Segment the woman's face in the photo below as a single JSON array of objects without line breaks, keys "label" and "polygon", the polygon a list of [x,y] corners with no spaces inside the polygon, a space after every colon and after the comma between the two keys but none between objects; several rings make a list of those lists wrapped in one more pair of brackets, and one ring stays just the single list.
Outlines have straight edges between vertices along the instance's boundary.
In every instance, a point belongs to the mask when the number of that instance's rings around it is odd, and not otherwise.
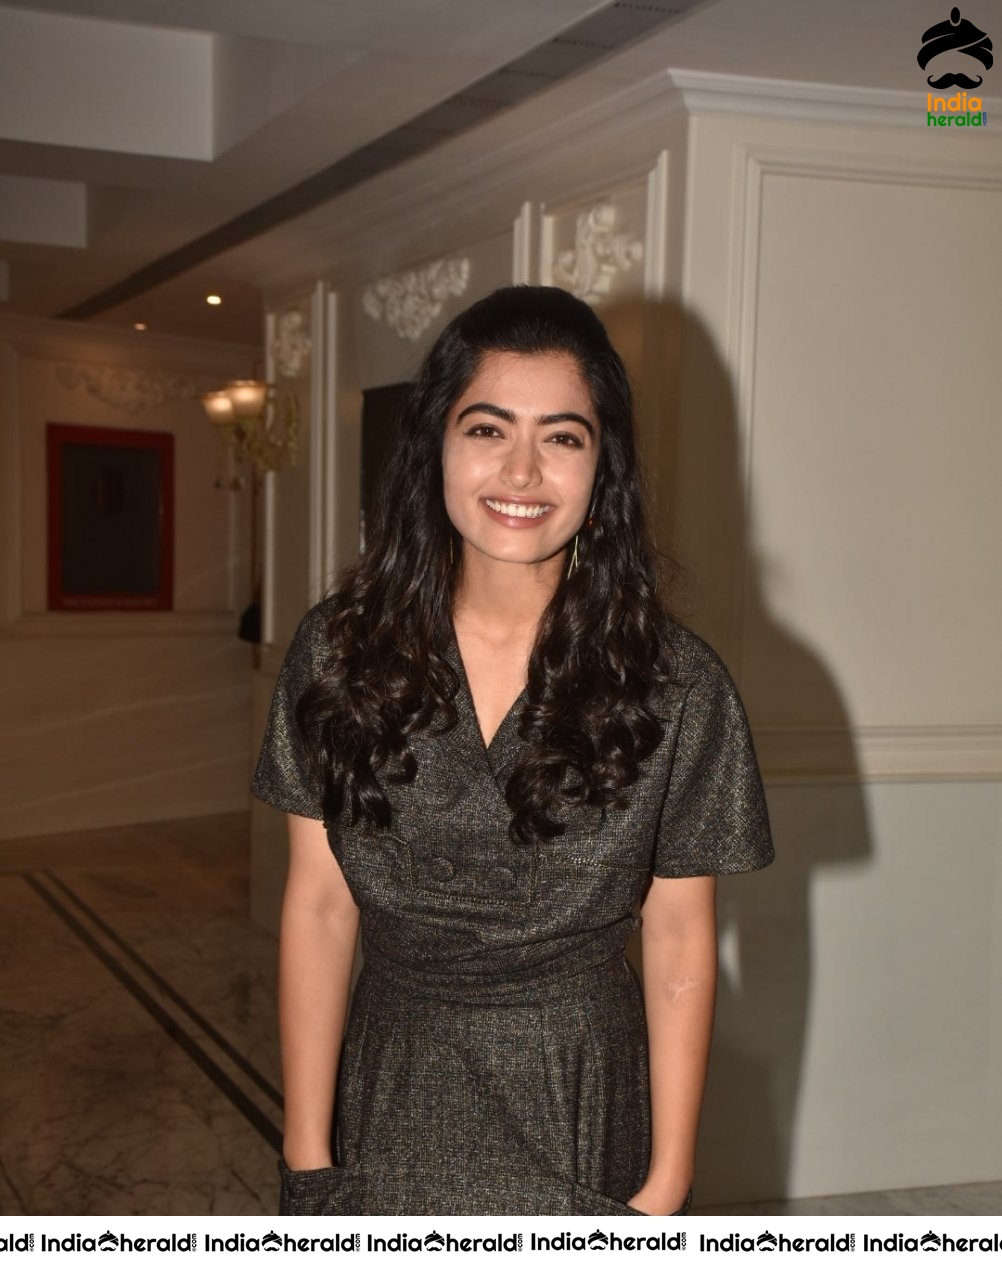
[{"label": "woman's face", "polygon": [[560,353],[528,355],[492,351],[447,415],[443,446],[444,499],[450,520],[465,542],[465,548],[497,561],[538,564],[562,551],[583,523],[588,510],[599,456],[599,423],[588,388],[573,357]]}]

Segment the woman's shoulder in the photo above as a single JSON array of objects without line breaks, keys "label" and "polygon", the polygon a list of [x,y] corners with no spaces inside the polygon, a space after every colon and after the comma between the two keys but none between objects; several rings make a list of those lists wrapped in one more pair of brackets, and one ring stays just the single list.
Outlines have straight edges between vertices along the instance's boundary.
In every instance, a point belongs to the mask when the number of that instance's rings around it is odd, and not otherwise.
[{"label": "woman's shoulder", "polygon": [[340,593],[331,593],[321,599],[307,610],[302,616],[290,642],[290,650],[308,651],[314,653],[321,651],[329,644],[329,629],[332,618],[338,609],[341,597]]},{"label": "woman's shoulder", "polygon": [[307,610],[301,619],[300,626],[307,634],[314,637],[324,633],[331,619],[341,604],[343,594],[339,591],[327,594]]},{"label": "woman's shoulder", "polygon": [[285,650],[283,665],[283,671],[294,684],[300,692],[325,672],[331,651],[330,632],[331,620],[338,607],[338,595],[334,594],[323,598],[312,606],[301,617]]},{"label": "woman's shoulder", "polygon": [[668,615],[666,619],[666,638],[670,652],[670,671],[674,688],[686,691],[698,682],[732,684],[731,675],[720,655],[706,640],[674,616]]}]

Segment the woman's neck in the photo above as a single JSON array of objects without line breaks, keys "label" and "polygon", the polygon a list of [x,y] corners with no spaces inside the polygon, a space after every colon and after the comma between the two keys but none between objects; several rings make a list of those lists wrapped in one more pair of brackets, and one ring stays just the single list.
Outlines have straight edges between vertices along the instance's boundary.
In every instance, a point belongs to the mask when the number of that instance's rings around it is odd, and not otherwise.
[{"label": "woman's neck", "polygon": [[490,559],[467,547],[464,553],[462,571],[454,602],[453,620],[456,626],[472,630],[482,639],[505,643],[520,635],[532,641],[540,618],[558,585],[564,563],[563,552],[539,564],[508,563]]}]

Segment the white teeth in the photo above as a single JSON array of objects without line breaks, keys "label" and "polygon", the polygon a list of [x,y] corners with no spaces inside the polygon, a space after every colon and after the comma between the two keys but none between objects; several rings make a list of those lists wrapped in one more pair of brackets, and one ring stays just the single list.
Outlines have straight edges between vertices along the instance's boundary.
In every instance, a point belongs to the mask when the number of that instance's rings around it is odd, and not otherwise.
[{"label": "white teeth", "polygon": [[486,504],[495,511],[510,517],[516,517],[539,518],[551,508],[548,504],[529,505],[517,503],[506,503],[489,499],[485,499]]}]

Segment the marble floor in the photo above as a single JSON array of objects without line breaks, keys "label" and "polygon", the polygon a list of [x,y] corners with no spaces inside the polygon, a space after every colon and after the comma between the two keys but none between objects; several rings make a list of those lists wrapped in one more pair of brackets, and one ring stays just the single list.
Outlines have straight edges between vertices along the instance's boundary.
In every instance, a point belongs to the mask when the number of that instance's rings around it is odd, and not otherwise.
[{"label": "marble floor", "polygon": [[39,1214],[264,1214],[273,1210],[281,1116],[280,1076],[275,1030],[275,939],[247,919],[248,816],[239,814],[0,843],[0,999],[4,1020],[0,1040],[0,1212]]},{"label": "marble floor", "polygon": [[[248,817],[238,814],[0,842],[0,1214],[259,1214],[275,1212],[281,1120],[280,1076],[275,1026],[275,940],[247,918]],[[694,1208],[693,1213],[760,1214],[996,1214],[1002,1211],[1002,1183],[972,1186],[832,1196],[757,1205]]]}]

